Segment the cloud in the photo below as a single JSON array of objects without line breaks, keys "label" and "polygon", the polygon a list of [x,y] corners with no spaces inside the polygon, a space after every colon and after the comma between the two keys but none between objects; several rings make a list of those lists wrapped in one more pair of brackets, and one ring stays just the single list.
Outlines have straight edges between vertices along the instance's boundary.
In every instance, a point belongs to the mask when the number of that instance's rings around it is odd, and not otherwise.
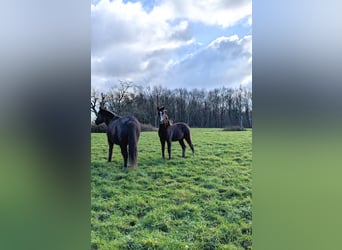
[{"label": "cloud", "polygon": [[140,2],[124,4],[121,0],[114,1],[104,0],[96,5],[92,5],[92,53],[97,53],[110,47],[114,46],[123,46],[124,48],[143,49],[147,51],[164,48],[176,48],[192,39],[188,29],[188,22],[184,20],[170,24],[168,19],[164,16],[160,17],[153,14],[149,14],[145,12]]},{"label": "cloud", "polygon": [[191,21],[203,23],[209,25],[218,25],[223,27],[227,27],[231,26],[235,24],[239,21],[243,19],[252,15],[252,0],[185,0],[167,0],[169,1],[164,1],[161,5],[154,8],[151,14],[155,16],[163,16],[168,18],[168,19],[185,18]]},{"label": "cloud", "polygon": [[165,20],[160,20],[153,16],[146,13],[140,3],[129,3],[125,4],[121,1],[100,1],[97,5],[92,5],[91,11],[92,15],[92,73],[110,77],[123,77],[129,75],[133,72],[139,73],[145,70],[144,65],[151,64],[147,55],[160,50],[171,50],[194,42],[189,31],[187,21],[181,21],[172,26]]},{"label": "cloud", "polygon": [[238,36],[234,35],[230,37],[220,37],[211,42],[206,48],[194,54],[189,55],[186,59],[171,66],[159,80],[163,85],[167,85],[175,87],[202,88],[212,88],[225,86],[232,87],[238,87],[240,84],[245,85],[251,84],[252,66],[252,57],[251,36],[246,36],[241,39]]},{"label": "cloud", "polygon": [[[218,38],[209,45],[198,43],[192,27],[194,22],[203,23],[205,28],[210,29],[210,25],[223,28],[231,26],[238,22],[249,19],[251,15],[251,1],[216,0],[200,1],[191,0],[183,1],[178,0],[158,1],[159,5],[152,6],[148,12],[140,2],[129,2],[125,3],[121,0],[102,0],[91,5],[92,43],[91,60],[92,86],[96,88],[103,88],[107,85],[111,86],[117,83],[119,79],[126,79],[131,80],[138,84],[176,84],[171,87],[191,81],[191,74],[194,78],[190,85],[192,86],[199,85],[206,81],[207,86],[209,82],[221,83],[225,81],[219,79],[223,77],[232,79],[224,83],[239,81],[250,81],[241,78],[248,79],[243,69],[243,62],[247,61],[239,57],[246,49],[246,38],[241,39],[231,36]],[[217,73],[211,65],[216,65],[216,71],[224,71]],[[236,39],[231,41],[226,39]]]}]

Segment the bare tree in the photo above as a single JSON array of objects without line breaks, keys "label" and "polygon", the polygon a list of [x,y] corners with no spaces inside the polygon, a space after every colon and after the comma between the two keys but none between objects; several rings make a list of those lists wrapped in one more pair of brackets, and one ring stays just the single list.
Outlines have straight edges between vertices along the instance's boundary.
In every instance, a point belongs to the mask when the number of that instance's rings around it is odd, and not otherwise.
[{"label": "bare tree", "polygon": [[127,103],[131,98],[130,91],[130,89],[134,87],[133,81],[119,80],[119,85],[117,86],[112,87],[108,94],[107,95],[108,99],[107,101],[110,109],[118,113],[122,113],[126,110],[124,110],[125,106]]},{"label": "bare tree", "polygon": [[91,112],[92,112],[97,116],[98,113],[97,112],[96,108],[98,100],[99,100],[98,95],[98,91],[97,91],[94,89],[92,89],[91,98],[91,104],[90,109],[91,107]]},{"label": "bare tree", "polygon": [[133,82],[131,81],[125,81],[119,80],[120,84],[118,88],[117,94],[118,112],[122,112],[122,108],[124,104],[125,99],[129,99],[129,89],[133,87]]},{"label": "bare tree", "polygon": [[100,98],[97,90],[93,89],[92,91],[91,98],[91,105],[90,107],[92,112],[97,116],[98,114],[97,108],[100,107],[104,107],[105,105],[105,99],[106,97],[104,93],[101,93]]}]

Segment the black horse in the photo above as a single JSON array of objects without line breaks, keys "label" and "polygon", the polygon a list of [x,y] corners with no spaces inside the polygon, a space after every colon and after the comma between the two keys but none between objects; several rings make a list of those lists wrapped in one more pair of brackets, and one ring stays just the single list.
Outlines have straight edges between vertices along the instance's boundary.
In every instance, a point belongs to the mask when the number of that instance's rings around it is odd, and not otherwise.
[{"label": "black horse", "polygon": [[165,153],[164,155],[165,147],[165,142],[167,142],[167,147],[169,158],[170,160],[171,158],[171,142],[174,141],[179,141],[180,144],[182,148],[182,157],[185,157],[185,152],[186,146],[184,142],[184,138],[186,140],[190,147],[192,151],[193,156],[194,154],[194,148],[191,139],[190,128],[186,123],[182,122],[175,123],[173,124],[168,118],[168,117],[165,112],[166,111],[164,107],[159,108],[158,106],[157,108],[159,119],[159,127],[158,134],[160,139],[162,150],[162,157],[165,158]]},{"label": "black horse", "polygon": [[[97,119],[95,120],[95,124],[98,125],[104,122],[107,126],[107,136],[109,148],[108,158],[108,162],[111,162],[114,143],[121,147],[121,151],[124,161],[124,167],[127,167],[127,160],[129,157],[129,162],[132,168],[136,166],[138,153],[137,146],[141,130],[139,121],[135,117],[131,116],[119,116],[110,111],[105,108],[101,107],[97,115]],[[126,150],[128,146],[128,151]]]}]

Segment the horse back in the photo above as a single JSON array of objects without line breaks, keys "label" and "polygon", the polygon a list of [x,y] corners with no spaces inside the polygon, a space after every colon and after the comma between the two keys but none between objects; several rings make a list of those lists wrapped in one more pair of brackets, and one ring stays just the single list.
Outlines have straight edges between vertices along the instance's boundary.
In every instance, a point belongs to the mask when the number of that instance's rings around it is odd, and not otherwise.
[{"label": "horse back", "polygon": [[112,121],[108,126],[107,129],[107,136],[109,141],[115,144],[127,144],[129,139],[129,136],[132,134],[139,138],[140,134],[140,124],[136,118],[132,116],[124,116]]},{"label": "horse back", "polygon": [[190,136],[190,129],[188,125],[186,123],[182,122],[177,122],[179,123],[175,123],[170,127],[172,131],[172,141],[177,141],[183,139],[185,137]]}]

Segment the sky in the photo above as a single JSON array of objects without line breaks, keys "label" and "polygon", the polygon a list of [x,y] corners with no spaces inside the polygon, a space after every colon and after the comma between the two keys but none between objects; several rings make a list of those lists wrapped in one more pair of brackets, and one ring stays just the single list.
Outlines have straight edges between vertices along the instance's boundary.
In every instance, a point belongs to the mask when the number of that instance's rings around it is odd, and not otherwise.
[{"label": "sky", "polygon": [[142,86],[161,86],[169,88],[208,89],[225,87],[234,88],[241,86],[251,87],[252,81],[252,0],[246,0],[122,0],[91,0],[91,40],[91,70],[92,88],[98,90],[105,90],[118,84],[119,80],[124,81],[131,81],[135,84]]}]

